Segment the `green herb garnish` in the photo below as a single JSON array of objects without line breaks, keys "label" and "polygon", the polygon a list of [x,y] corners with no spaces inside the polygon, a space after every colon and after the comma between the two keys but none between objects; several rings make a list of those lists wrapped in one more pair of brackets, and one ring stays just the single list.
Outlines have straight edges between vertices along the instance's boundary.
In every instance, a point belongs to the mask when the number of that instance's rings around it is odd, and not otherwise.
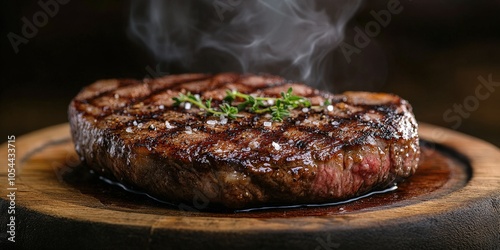
[{"label": "green herb garnish", "polygon": [[226,116],[232,119],[238,118],[238,112],[246,110],[250,112],[259,114],[270,113],[274,121],[283,121],[284,118],[290,116],[290,110],[302,107],[307,108],[311,107],[311,102],[306,98],[298,96],[292,94],[293,89],[289,88],[287,92],[281,92],[281,98],[267,97],[257,97],[242,93],[235,90],[227,90],[224,101],[217,109],[212,107],[212,99],[202,100],[198,95],[194,95],[190,93],[184,94],[179,94],[179,96],[173,98],[176,106],[186,102],[190,103],[212,115],[217,116]]},{"label": "green herb garnish", "polygon": [[201,109],[206,111],[206,112],[215,116],[226,116],[232,119],[234,119],[237,117],[238,109],[226,103],[219,105],[219,110],[217,110],[211,106],[212,100],[210,99],[203,101],[200,96],[189,93],[186,94],[180,93],[179,96],[171,98],[175,101],[174,106],[178,106],[182,103],[190,103],[196,106]]}]

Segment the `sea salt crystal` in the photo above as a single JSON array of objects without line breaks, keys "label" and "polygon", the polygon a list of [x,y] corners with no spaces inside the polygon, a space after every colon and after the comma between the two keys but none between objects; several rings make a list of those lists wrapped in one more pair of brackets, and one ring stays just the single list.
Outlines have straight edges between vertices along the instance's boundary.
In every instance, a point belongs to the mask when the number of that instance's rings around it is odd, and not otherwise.
[{"label": "sea salt crystal", "polygon": [[228,120],[224,115],[221,115],[220,118],[220,124],[223,125],[227,124]]},{"label": "sea salt crystal", "polygon": [[333,105],[328,105],[327,108],[328,111],[333,111],[334,108]]},{"label": "sea salt crystal", "polygon": [[167,129],[171,129],[176,127],[172,125],[167,121],[165,121],[165,125]]},{"label": "sea salt crystal", "polygon": [[127,133],[133,133],[133,131],[131,127],[127,127],[126,130]]},{"label": "sea salt crystal", "polygon": [[163,105],[159,105],[159,109],[162,110],[166,107]]},{"label": "sea salt crystal", "polygon": [[185,128],[186,130],[184,131],[188,134],[192,134],[192,128],[190,126],[186,126]]},{"label": "sea salt crystal", "polygon": [[217,121],[215,120],[209,120],[208,119],[207,124],[212,125],[216,125],[217,123]]},{"label": "sea salt crystal", "polygon": [[191,103],[185,103],[185,109],[187,110],[191,109]]},{"label": "sea salt crystal", "polygon": [[272,142],[272,146],[273,146],[275,150],[280,150],[281,148],[281,146],[276,142]]},{"label": "sea salt crystal", "polygon": [[270,127],[272,124],[272,122],[267,121],[262,124],[266,127]]},{"label": "sea salt crystal", "polygon": [[305,113],[309,112],[309,108],[303,108],[302,111],[303,112]]},{"label": "sea salt crystal", "polygon": [[138,125],[137,123],[137,126],[139,129],[143,127],[143,123],[139,123]]},{"label": "sea salt crystal", "polygon": [[260,144],[259,142],[255,140],[256,141],[252,141],[249,143],[249,147],[253,149],[255,149],[259,148]]},{"label": "sea salt crystal", "polygon": [[134,120],[133,123],[134,126],[137,126],[138,125],[137,121]]}]

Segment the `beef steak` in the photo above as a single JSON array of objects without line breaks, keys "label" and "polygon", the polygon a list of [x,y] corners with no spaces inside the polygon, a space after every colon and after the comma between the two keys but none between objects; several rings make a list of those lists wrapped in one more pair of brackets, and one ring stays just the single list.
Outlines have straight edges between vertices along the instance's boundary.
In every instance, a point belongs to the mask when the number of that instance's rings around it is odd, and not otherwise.
[{"label": "beef steak", "polygon": [[[417,125],[409,103],[397,96],[383,93],[351,92],[335,95],[317,90],[306,85],[288,81],[278,76],[224,73],[215,75],[195,74],[171,75],[156,79],[134,80],[101,80],[83,89],[72,101],[69,107],[69,120],[76,150],[84,163],[101,175],[116,178],[119,182],[139,188],[155,196],[175,202],[192,202],[193,198],[202,197],[213,206],[222,206],[235,209],[271,205],[333,202],[361,195],[375,188],[383,188],[416,172],[420,152],[418,140]],[[196,107],[174,106],[172,98],[187,92],[198,94],[205,99],[212,98],[214,107],[221,103],[228,89],[258,96],[277,97],[291,87],[295,95],[306,97],[315,105],[322,105],[326,99],[332,104],[318,109],[295,109],[281,122],[272,121],[269,114],[258,114],[242,111],[238,119],[211,116]]]}]

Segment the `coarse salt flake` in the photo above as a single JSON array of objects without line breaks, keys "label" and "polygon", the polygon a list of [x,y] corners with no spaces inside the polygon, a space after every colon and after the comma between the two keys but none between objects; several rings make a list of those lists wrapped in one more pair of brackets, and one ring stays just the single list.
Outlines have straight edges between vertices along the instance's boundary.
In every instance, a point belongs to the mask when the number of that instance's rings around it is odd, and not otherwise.
[{"label": "coarse salt flake", "polygon": [[264,126],[269,127],[272,125],[272,122],[267,121],[263,123]]},{"label": "coarse salt flake", "polygon": [[258,141],[254,140],[255,141],[251,141],[249,144],[249,147],[253,149],[255,149],[259,148],[260,144]]},{"label": "coarse salt flake", "polygon": [[168,122],[170,121],[165,121],[165,125],[167,129],[171,129],[176,127],[172,125]]},{"label": "coarse salt flake", "polygon": [[282,147],[278,144],[280,143],[274,142],[272,142],[272,146],[273,146],[275,150],[280,150],[281,148]]},{"label": "coarse salt flake", "polygon": [[333,105],[328,105],[327,108],[328,111],[333,111],[334,108]]}]

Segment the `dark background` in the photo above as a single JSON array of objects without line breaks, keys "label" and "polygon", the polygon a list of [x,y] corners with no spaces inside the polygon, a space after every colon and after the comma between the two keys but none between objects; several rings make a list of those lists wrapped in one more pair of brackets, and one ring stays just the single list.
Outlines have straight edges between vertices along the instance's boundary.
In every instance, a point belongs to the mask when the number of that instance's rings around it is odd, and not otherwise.
[{"label": "dark background", "polygon": [[[411,102],[418,120],[449,128],[457,124],[442,117],[447,110],[472,98],[479,83],[478,76],[486,78],[491,74],[494,81],[500,83],[500,1],[443,1],[401,1],[402,12],[393,16],[388,26],[383,28],[359,54],[353,54],[351,63],[341,61],[336,63],[334,90],[338,92],[350,89],[391,92],[400,95]],[[121,78],[125,77],[142,78],[148,74],[147,68],[156,69],[158,64],[146,50],[129,38],[126,31],[129,9],[129,1],[73,1],[59,7],[59,11],[25,44],[19,45],[19,52],[15,53],[7,37],[10,31],[20,36],[23,24],[22,17],[30,19],[41,9],[36,1],[3,1],[0,18],[1,39],[0,98],[0,129],[3,143],[9,134],[19,135],[52,125],[67,122],[67,106],[71,99],[82,87],[102,78]],[[496,87],[485,100],[480,100],[478,106],[456,126],[457,130],[483,139],[500,147],[500,87]],[[369,12],[387,9],[387,1],[365,1],[346,29],[346,42],[353,44],[354,27],[363,27],[373,19]],[[217,19],[215,11],[209,8],[207,13]],[[338,49],[335,53],[338,58],[344,58]]]}]

